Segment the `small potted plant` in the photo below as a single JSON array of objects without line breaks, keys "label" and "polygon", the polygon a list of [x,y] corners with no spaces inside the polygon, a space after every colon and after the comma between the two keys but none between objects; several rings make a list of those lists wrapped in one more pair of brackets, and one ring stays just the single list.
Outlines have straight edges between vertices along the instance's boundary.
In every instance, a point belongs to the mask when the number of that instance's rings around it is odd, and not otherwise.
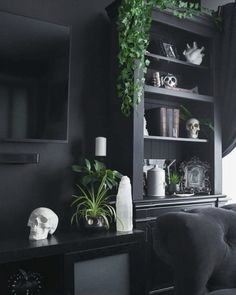
[{"label": "small potted plant", "polygon": [[112,196],[107,193],[112,191],[112,189],[118,185],[118,181],[122,175],[118,172],[114,170],[106,169],[104,164],[96,160],[93,161],[95,162],[91,162],[85,158],[85,163],[82,165],[72,165],[73,171],[80,173],[80,184],[76,184],[79,190],[79,195],[73,195],[74,200],[71,205],[75,210],[73,214],[71,219],[71,223],[81,224],[82,223],[86,229],[100,229],[109,228],[111,221],[116,219],[116,214],[115,210],[109,202],[111,197]]},{"label": "small potted plant", "polygon": [[170,195],[172,195],[178,192],[179,192],[180,188],[180,177],[177,172],[173,172],[171,173],[170,174],[169,178],[168,191]]}]

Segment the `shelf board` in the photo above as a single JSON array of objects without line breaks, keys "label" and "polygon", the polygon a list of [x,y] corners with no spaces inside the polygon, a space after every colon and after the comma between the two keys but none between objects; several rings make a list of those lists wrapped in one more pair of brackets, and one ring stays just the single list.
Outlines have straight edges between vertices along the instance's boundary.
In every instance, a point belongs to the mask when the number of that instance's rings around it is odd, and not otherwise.
[{"label": "shelf board", "polygon": [[209,67],[200,65],[196,65],[188,62],[173,58],[163,56],[150,53],[146,53],[146,56],[149,57],[153,58],[157,60],[162,60],[167,62],[174,63],[182,65],[189,67],[190,67],[201,70],[209,70]]},{"label": "shelf board", "polygon": [[145,85],[145,93],[154,94],[162,96],[168,96],[177,98],[181,98],[196,101],[200,101],[209,103],[213,103],[214,102],[214,98],[212,96],[196,94],[197,93],[192,93],[181,91],[163,88],[160,88],[148,85]]},{"label": "shelf board", "polygon": [[165,205],[171,205],[182,204],[182,203],[190,205],[200,201],[201,203],[204,202],[211,202],[212,200],[213,199],[218,198],[221,200],[228,200],[226,196],[227,195],[193,195],[195,196],[185,197],[170,196],[166,196],[163,198],[153,197],[143,196],[143,199],[139,200],[134,200],[135,207],[139,209],[141,209],[153,207],[157,207]]},{"label": "shelf board", "polygon": [[174,141],[189,142],[202,143],[206,143],[209,141],[206,139],[196,139],[188,138],[184,138],[176,137],[178,138],[172,137],[156,136],[144,136],[144,139],[147,140],[153,140],[170,141]]}]

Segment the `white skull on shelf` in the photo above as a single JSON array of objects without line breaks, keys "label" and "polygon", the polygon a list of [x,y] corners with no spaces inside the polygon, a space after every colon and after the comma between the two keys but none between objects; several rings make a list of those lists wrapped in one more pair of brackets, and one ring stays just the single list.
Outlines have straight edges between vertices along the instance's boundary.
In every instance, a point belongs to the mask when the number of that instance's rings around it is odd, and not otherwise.
[{"label": "white skull on shelf", "polygon": [[177,85],[177,79],[174,75],[170,74],[166,75],[168,76],[163,77],[163,82],[164,86],[166,86],[172,88],[176,87]]},{"label": "white skull on shelf", "polygon": [[198,120],[194,118],[189,118],[191,119],[187,120],[186,124],[186,128],[188,132],[188,137],[191,138],[196,139],[198,138],[198,134],[200,130],[200,125],[199,120]]},{"label": "white skull on shelf", "polygon": [[52,235],[56,230],[58,225],[58,217],[51,209],[42,207],[36,209],[32,212],[30,216],[27,224],[30,228],[30,232],[29,239],[32,240],[40,240],[45,239],[48,237],[48,233]]}]

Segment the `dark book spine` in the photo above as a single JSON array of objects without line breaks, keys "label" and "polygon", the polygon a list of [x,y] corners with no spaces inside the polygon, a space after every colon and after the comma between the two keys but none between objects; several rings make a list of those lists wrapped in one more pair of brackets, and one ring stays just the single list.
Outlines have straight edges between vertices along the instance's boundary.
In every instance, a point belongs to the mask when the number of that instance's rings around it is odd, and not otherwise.
[{"label": "dark book spine", "polygon": [[168,137],[172,137],[173,135],[173,109],[169,108],[167,110],[167,135]]},{"label": "dark book spine", "polygon": [[180,114],[180,110],[178,109],[174,109],[173,112],[173,137],[179,137],[179,126]]},{"label": "dark book spine", "polygon": [[167,114],[166,110],[167,111],[165,107],[161,107],[160,110],[160,135],[163,136],[167,136]]}]

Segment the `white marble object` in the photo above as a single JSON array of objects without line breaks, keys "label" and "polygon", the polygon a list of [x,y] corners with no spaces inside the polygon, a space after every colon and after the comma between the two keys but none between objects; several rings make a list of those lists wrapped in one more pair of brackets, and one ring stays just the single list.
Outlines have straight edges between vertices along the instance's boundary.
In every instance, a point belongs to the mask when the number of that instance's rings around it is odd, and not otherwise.
[{"label": "white marble object", "polygon": [[129,177],[125,176],[123,176],[119,184],[117,196],[116,201],[116,216],[117,214],[116,223],[116,228],[118,232],[125,232],[132,231],[133,227],[133,213],[132,190],[131,185]]},{"label": "white marble object", "polygon": [[204,47],[198,48],[197,43],[195,42],[193,42],[193,47],[192,47],[188,44],[187,43],[187,48],[183,53],[187,61],[193,64],[200,65],[202,63],[204,55],[202,52],[205,48]]}]

